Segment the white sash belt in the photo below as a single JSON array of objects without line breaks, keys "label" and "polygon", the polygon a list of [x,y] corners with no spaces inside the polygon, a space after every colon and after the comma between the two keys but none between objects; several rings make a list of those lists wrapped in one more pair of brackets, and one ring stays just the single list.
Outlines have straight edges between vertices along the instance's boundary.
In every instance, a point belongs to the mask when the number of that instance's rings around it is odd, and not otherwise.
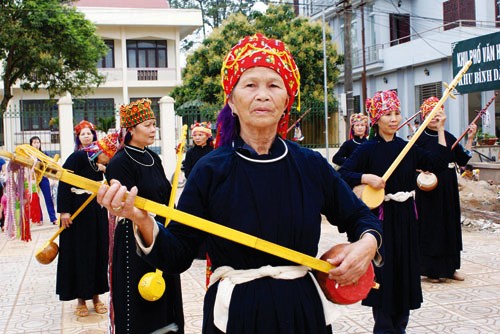
[{"label": "white sash belt", "polygon": [[384,198],[384,202],[385,201],[393,200],[399,202],[404,202],[410,198],[412,197],[415,198],[415,190],[408,192],[403,192],[403,191],[395,193],[396,194],[386,194]]},{"label": "white sash belt", "polygon": [[77,194],[77,195],[88,194],[92,195],[93,193],[90,191],[78,188],[72,187],[71,188],[71,192]]},{"label": "white sash belt", "polygon": [[228,266],[219,267],[211,274],[209,287],[210,286],[220,280],[214,306],[214,323],[218,329],[225,333],[227,327],[229,307],[233,290],[236,285],[248,282],[263,277],[271,277],[275,279],[296,279],[304,276],[309,272],[310,276],[312,277],[321,299],[325,315],[326,325],[331,324],[335,318],[334,313],[334,304],[327,300],[322,291],[308,267],[302,266],[281,266],[275,267],[268,265],[256,269],[236,270]]}]

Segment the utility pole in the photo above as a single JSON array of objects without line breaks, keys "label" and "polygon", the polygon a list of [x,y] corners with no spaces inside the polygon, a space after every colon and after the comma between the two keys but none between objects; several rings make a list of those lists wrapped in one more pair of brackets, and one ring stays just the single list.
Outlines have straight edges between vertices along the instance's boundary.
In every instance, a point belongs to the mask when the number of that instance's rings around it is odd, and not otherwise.
[{"label": "utility pole", "polygon": [[[346,95],[346,125],[348,121],[353,113],[354,106],[353,95],[352,63],[351,40],[351,21],[352,9],[351,0],[340,0],[336,5],[343,5],[343,8],[339,12],[343,12],[344,16],[344,91]],[[349,138],[349,131],[346,131],[346,140],[350,139]]]},{"label": "utility pole", "polygon": [[362,75],[361,80],[362,78],[362,96],[361,103],[362,113],[366,115],[366,106],[365,102],[367,98],[367,94],[366,71],[366,61],[365,38],[365,26],[364,11],[364,7],[365,3],[363,1],[360,5],[361,9],[361,22],[362,26],[361,27],[362,33],[361,31],[362,43],[362,67],[363,65]]}]

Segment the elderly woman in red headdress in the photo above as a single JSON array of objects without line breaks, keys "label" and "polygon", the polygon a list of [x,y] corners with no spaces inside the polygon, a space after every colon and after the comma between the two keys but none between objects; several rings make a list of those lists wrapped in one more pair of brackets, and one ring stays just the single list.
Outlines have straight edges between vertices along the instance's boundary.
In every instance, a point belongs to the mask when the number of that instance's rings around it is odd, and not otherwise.
[{"label": "elderly woman in red headdress", "polygon": [[377,280],[381,284],[380,289],[371,291],[367,298],[363,301],[363,305],[372,306],[375,323],[373,333],[405,333],[410,310],[419,308],[422,301],[420,278],[418,234],[417,214],[415,204],[415,172],[418,168],[426,170],[441,170],[447,167],[449,154],[449,150],[446,146],[444,130],[445,115],[440,114],[436,118],[436,137],[438,144],[434,154],[417,147],[412,147],[386,182],[381,177],[408,143],[395,135],[401,121],[400,102],[395,91],[383,91],[375,94],[373,98],[367,100],[367,109],[370,115],[373,137],[358,148],[338,171],[351,187],[366,183],[376,189],[385,188],[385,198],[383,203],[372,211],[379,216],[383,226],[384,266],[375,269]]},{"label": "elderly woman in red headdress", "polygon": [[[329,272],[330,278],[342,286],[357,282],[375,256],[381,241],[380,223],[364,204],[360,202],[327,161],[319,154],[282,138],[286,133],[290,109],[299,90],[299,71],[289,51],[281,41],[257,34],[243,39],[226,55],[221,73],[227,103],[220,113],[218,119],[217,149],[198,162],[192,171],[178,203],[179,209],[312,256],[317,256],[323,214],[353,241],[336,257],[328,260],[337,267]],[[98,195],[99,201],[114,213],[130,217],[137,228],[137,240],[146,260],[169,272],[180,272],[189,268],[201,244],[205,242],[213,271],[204,304],[203,333],[331,333],[332,312],[331,306],[308,273],[310,269],[272,255],[172,222],[165,229],[145,212],[131,206],[137,188],[132,188],[130,198],[122,202],[125,188],[114,182],[109,189],[102,188]]]},{"label": "elderly woman in red headdress", "polygon": [[[436,188],[430,191],[424,191],[417,188],[416,199],[419,216],[420,236],[421,275],[426,276],[430,282],[435,283],[443,282],[447,279],[463,281],[465,276],[457,271],[460,267],[460,253],[462,249],[461,216],[456,166],[465,166],[472,156],[470,151],[475,133],[477,128],[475,124],[470,124],[465,148],[459,144],[452,151],[448,164],[448,168],[436,174],[438,182]],[[417,141],[416,144],[430,151],[438,151],[438,117],[434,117]],[[423,102],[420,108],[424,120],[440,100],[435,97],[430,97]],[[445,130],[446,145],[451,149],[452,145],[456,142],[456,138],[450,133]],[[438,111],[438,116],[444,114],[444,107]]]},{"label": "elderly woman in red headdress", "polygon": [[349,157],[356,148],[360,145],[365,142],[368,136],[369,127],[368,124],[368,117],[360,113],[356,113],[350,116],[350,125],[349,140],[343,143],[337,152],[333,157],[331,161],[340,167]]},{"label": "elderly woman in red headdress", "polygon": [[[70,218],[92,194],[59,181],[57,201],[57,208],[61,218],[61,224],[65,229],[60,236],[57,272],[56,292],[62,301],[77,299],[75,315],[79,317],[85,317],[89,315],[89,310],[85,301],[91,299],[93,303],[93,310],[99,314],[107,313],[107,307],[100,299],[100,295],[109,291],[107,274],[108,258],[108,221],[106,209],[101,207],[94,198],[74,219]],[[76,151],[67,158],[63,167],[72,171],[76,174],[97,181],[103,181],[104,173],[99,169],[98,164],[106,165],[116,152],[119,144],[117,134],[110,134],[88,146],[83,150]]]}]

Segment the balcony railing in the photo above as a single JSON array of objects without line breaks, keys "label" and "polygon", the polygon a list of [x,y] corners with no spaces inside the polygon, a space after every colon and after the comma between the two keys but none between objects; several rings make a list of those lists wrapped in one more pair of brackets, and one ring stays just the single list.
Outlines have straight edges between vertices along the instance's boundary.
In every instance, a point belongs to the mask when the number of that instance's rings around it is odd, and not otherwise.
[{"label": "balcony railing", "polygon": [[158,70],[137,70],[137,80],[140,81],[154,81],[158,80]]},{"label": "balcony railing", "polygon": [[[365,48],[365,65],[367,65],[375,63],[381,60],[379,55],[379,51],[385,47],[381,44],[377,44]],[[356,50],[356,51],[352,53],[352,66],[353,68],[360,67],[363,65],[363,55],[362,50]]]}]

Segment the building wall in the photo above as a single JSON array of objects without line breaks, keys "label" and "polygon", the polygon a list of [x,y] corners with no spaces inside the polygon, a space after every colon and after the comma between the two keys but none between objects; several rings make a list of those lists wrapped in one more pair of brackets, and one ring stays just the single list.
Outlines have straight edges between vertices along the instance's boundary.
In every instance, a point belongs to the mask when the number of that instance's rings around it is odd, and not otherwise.
[{"label": "building wall", "polygon": [[[417,1],[401,0],[398,7],[398,1],[374,0],[365,2],[365,49],[378,47],[377,57],[375,61],[366,64],[367,87],[367,97],[373,96],[376,91],[391,89],[397,89],[401,99],[403,117],[411,117],[416,111],[421,102],[418,99],[416,86],[441,82],[449,82],[453,79],[451,55],[453,43],[483,35],[499,31],[495,26],[495,0],[474,0],[476,27],[466,27],[462,26],[447,30],[443,28],[443,4],[446,1],[422,0]],[[457,100],[447,99],[444,108],[448,111],[447,130],[459,136],[474,116],[474,109],[478,110],[493,96],[494,91],[471,94],[457,95]],[[410,14],[410,42],[390,46],[390,25],[389,18],[391,14]],[[340,44],[339,50],[343,53],[343,39],[341,27],[344,23],[343,12],[333,5],[325,11],[326,19],[334,30],[332,36],[335,42]],[[362,50],[361,37],[362,35],[360,1],[352,0],[353,8],[352,18],[355,24],[353,36],[358,37],[353,41],[352,50]],[[353,96],[362,96],[361,76],[363,67],[353,59]],[[342,72],[333,94],[338,98],[344,92],[343,83],[344,77]],[[490,119],[495,121],[495,110],[500,110],[500,101],[490,108]],[[311,0],[307,2],[311,8],[324,2]],[[312,14],[311,19],[321,18],[321,13],[318,11]],[[400,137],[406,137],[408,129],[401,129]],[[338,123],[346,125],[345,118]],[[494,125],[489,131],[495,133]],[[319,11],[325,7],[318,6]]]}]

